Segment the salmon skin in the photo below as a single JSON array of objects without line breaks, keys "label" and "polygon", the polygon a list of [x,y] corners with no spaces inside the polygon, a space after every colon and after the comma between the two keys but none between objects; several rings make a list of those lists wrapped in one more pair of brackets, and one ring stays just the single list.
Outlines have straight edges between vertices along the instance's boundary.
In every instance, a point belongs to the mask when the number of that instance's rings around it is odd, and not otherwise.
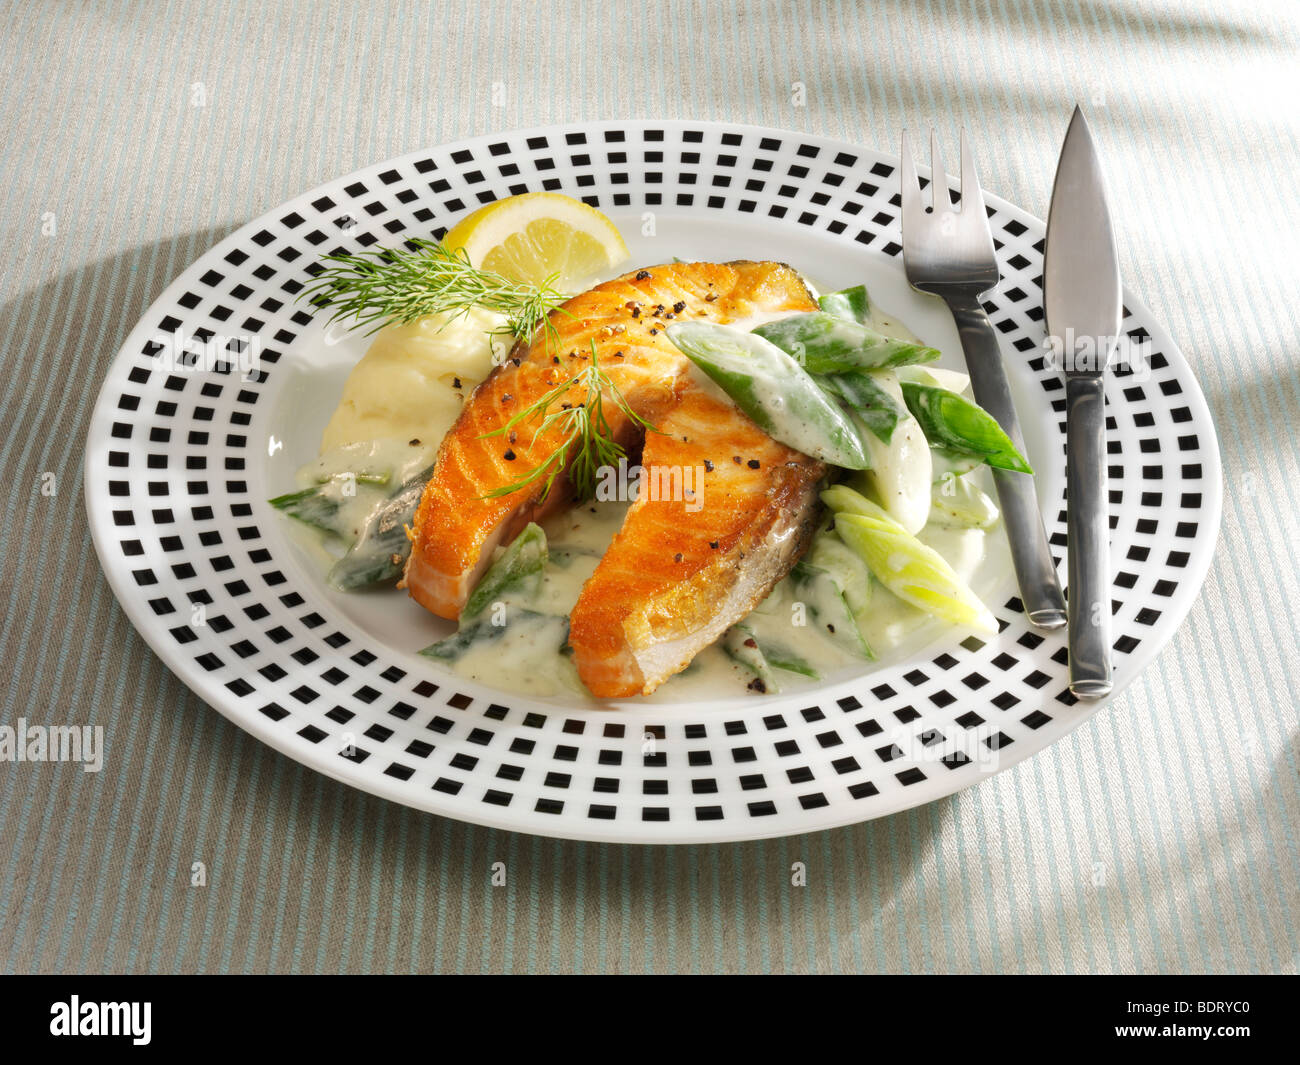
[{"label": "salmon skin", "polygon": [[[650,693],[762,600],[804,552],[819,515],[817,487],[825,464],[773,440],[701,375],[664,334],[673,321],[704,320],[725,324],[761,314],[815,310],[817,305],[796,271],[781,263],[740,261],[728,263],[673,263],[639,269],[575,296],[550,315],[556,336],[540,330],[530,343],[518,342],[508,359],[477,387],[442,443],[415,517],[412,549],[401,584],[415,600],[441,618],[456,619],[499,544],[509,543],[525,526],[573,504],[573,491],[562,475],[543,500],[544,480],[492,499],[488,493],[519,481],[563,443],[559,429],[536,433],[537,421],[522,422],[507,436],[486,436],[588,365],[594,340],[600,366],[635,413],[659,431],[644,435],[642,490],[571,612],[569,638],[580,677],[594,696],[618,697]],[[611,430],[624,446],[635,448],[642,432],[614,403],[605,403]],[[658,471],[690,471],[691,491],[654,492],[650,483]],[[584,393],[576,387],[559,402],[581,402]]]}]

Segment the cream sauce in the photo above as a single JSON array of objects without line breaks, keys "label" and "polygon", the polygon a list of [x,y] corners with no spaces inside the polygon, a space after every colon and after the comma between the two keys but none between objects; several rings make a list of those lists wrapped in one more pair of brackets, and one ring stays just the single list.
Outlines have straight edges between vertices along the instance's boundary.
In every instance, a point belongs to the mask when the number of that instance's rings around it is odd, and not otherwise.
[{"label": "cream sauce", "polygon": [[[561,652],[569,613],[616,532],[621,528],[628,504],[620,502],[592,502],[546,522],[549,557],[539,595],[507,608],[505,631],[499,638],[478,643],[447,667],[457,674],[507,690],[540,696],[573,694],[590,697],[581,683],[570,655]],[[818,616],[827,614],[787,577],[745,619],[762,646],[782,648],[809,663],[823,679],[850,668],[861,671],[874,665],[851,653],[818,626]],[[913,636],[946,627],[939,620],[900,600],[872,579],[868,596],[854,616],[861,632],[881,663]],[[647,700],[659,703],[742,695],[754,674],[731,659],[719,643],[701,650],[687,670],[669,679]],[[969,583],[984,559],[985,531],[927,526],[918,537],[941,554],[965,582]],[[774,672],[783,692],[809,687],[819,682],[782,669]],[[542,617],[522,617],[521,606]]]}]

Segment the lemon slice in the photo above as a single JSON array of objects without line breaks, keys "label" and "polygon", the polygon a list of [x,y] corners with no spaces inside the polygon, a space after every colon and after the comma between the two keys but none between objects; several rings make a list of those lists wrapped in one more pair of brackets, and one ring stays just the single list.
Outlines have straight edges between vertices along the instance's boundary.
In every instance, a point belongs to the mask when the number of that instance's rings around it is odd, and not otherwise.
[{"label": "lemon slice", "polygon": [[559,194],[543,192],[518,195],[488,204],[466,217],[449,232],[443,242],[451,250],[465,249],[473,266],[524,282],[538,285],[548,280],[556,289],[567,293],[581,291],[594,277],[628,258],[629,252],[616,227],[604,214],[577,200]]}]

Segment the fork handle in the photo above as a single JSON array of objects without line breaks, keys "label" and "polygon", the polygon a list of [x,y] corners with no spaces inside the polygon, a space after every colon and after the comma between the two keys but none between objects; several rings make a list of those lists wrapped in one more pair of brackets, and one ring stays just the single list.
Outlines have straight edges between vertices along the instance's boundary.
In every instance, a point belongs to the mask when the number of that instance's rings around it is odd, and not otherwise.
[{"label": "fork handle", "polygon": [[[1066,624],[1066,606],[1038,506],[1032,475],[996,469],[992,470],[1022,600],[1029,621],[1040,628],[1054,629]],[[976,402],[995,418],[1023,455],[1025,448],[995,332],[977,297],[948,299],[960,336]]]},{"label": "fork handle", "polygon": [[1109,528],[1103,382],[1101,376],[1067,379],[1067,452],[1069,647],[1070,690],[1077,696],[1092,698],[1103,696],[1111,690],[1109,565],[1108,554]]}]

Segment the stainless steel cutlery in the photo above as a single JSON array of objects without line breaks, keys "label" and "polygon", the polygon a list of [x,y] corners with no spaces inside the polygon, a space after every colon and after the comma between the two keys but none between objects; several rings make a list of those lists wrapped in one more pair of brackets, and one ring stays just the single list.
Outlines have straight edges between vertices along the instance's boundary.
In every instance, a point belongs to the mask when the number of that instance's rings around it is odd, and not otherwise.
[{"label": "stainless steel cutlery", "polygon": [[[1111,691],[1107,465],[1105,434],[1104,377],[1119,332],[1122,304],[1118,262],[1099,160],[1084,115],[1076,108],[1060,156],[1048,222],[1044,277],[1045,307],[1049,339],[1067,382],[1068,610],[1061,590],[1029,475],[993,469],[1024,609],[1032,624],[1049,629],[1068,623],[1070,689],[1077,697],[1098,698]],[[905,274],[914,288],[944,298],[956,322],[977,403],[992,414],[1023,454],[1024,446],[995,334],[980,299],[998,285],[999,273],[985,208],[966,134],[962,131],[960,205],[954,204],[935,134],[931,132],[931,205],[924,205],[907,132],[903,132],[901,170],[902,231]]]},{"label": "stainless steel cutlery", "polygon": [[[939,153],[937,137],[931,132],[932,204],[928,209],[923,203],[907,132],[903,132],[901,181],[903,254],[907,279],[915,289],[943,297],[956,321],[976,402],[995,418],[1023,455],[1025,449],[995,332],[982,305],[980,297],[997,286],[999,274],[983,199],[966,135],[962,132],[960,206],[954,206]],[[1012,558],[1026,614],[1033,624],[1049,630],[1066,623],[1066,606],[1037,503],[1033,478],[1024,474],[996,469],[992,470],[1011,549]]]},{"label": "stainless steel cutlery", "polygon": [[1103,378],[1119,333],[1122,305],[1118,260],[1100,163],[1086,120],[1077,106],[1060,155],[1049,216],[1045,254],[1044,291],[1048,333],[1067,379],[1067,449],[1069,644],[1070,688],[1077,697],[1099,697],[1111,691],[1108,497]]}]

